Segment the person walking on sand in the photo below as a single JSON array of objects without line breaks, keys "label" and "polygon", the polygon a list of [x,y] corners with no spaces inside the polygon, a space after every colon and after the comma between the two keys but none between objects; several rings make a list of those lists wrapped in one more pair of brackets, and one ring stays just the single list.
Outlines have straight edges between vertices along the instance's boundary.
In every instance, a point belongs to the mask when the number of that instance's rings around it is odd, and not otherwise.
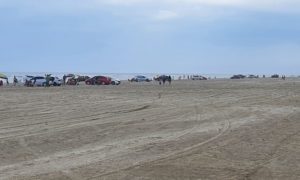
[{"label": "person walking on sand", "polygon": [[168,79],[169,85],[171,85],[171,83],[172,79],[170,75],[169,74]]},{"label": "person walking on sand", "polygon": [[0,87],[3,86],[3,82],[4,81],[0,80]]}]

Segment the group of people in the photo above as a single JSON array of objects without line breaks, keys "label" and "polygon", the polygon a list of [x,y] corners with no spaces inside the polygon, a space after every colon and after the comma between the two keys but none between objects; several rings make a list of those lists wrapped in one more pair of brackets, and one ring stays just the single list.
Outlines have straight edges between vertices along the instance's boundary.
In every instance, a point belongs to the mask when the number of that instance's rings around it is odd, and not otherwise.
[{"label": "group of people", "polygon": [[159,81],[159,84],[162,85],[163,83],[163,86],[166,82],[167,81],[168,81],[170,86],[172,80],[171,76],[162,75],[164,76],[160,76],[155,80]]},{"label": "group of people", "polygon": [[[18,80],[15,75],[13,78],[13,84],[15,87],[18,83]],[[4,84],[3,80],[0,79],[0,86],[3,86]],[[6,80],[6,84],[9,85],[9,82],[7,78]]]},{"label": "group of people", "polygon": [[69,75],[64,75],[63,78],[63,85],[78,85],[79,81],[77,77],[76,79],[76,76],[72,74],[67,74]]}]

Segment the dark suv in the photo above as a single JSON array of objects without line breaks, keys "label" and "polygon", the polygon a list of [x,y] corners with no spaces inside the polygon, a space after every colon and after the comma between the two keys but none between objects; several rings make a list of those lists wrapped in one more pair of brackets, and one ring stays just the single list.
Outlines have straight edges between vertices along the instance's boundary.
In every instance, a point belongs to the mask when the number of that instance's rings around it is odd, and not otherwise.
[{"label": "dark suv", "polygon": [[235,75],[230,78],[232,79],[244,79],[246,76],[239,74],[240,75]]},{"label": "dark suv", "polygon": [[100,76],[95,76],[95,77],[88,79],[85,81],[86,85],[110,85],[111,83],[111,79],[110,77]]}]

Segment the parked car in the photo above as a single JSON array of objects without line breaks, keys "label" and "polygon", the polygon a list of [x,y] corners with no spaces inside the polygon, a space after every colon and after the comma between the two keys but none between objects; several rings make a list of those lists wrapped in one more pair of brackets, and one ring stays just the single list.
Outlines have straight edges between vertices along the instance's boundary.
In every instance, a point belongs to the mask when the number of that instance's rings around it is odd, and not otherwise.
[{"label": "parked car", "polygon": [[270,77],[272,78],[279,78],[279,75],[277,74],[275,74]]},{"label": "parked car", "polygon": [[112,78],[111,80],[111,84],[114,85],[120,85],[121,83],[122,82],[118,79]]},{"label": "parked car", "polygon": [[207,80],[207,78],[203,76],[199,75],[193,75],[189,78],[192,80]]},{"label": "parked car", "polygon": [[259,76],[251,75],[250,75],[247,77],[251,79],[255,78],[259,78]]},{"label": "parked car", "polygon": [[129,81],[134,82],[149,82],[152,80],[148,78],[145,76],[139,75],[134,77]]},{"label": "parked car", "polygon": [[78,76],[77,79],[78,82],[83,82],[91,78],[88,76]]},{"label": "parked car", "polygon": [[45,77],[40,76],[36,76],[34,77],[30,80],[32,85],[35,86],[45,86],[46,85],[46,81]]},{"label": "parked car", "polygon": [[240,75],[235,75],[230,78],[231,79],[243,79],[247,76],[243,75],[239,74]]},{"label": "parked car", "polygon": [[50,80],[50,85],[57,86],[61,86],[62,84],[62,80],[60,78],[56,77],[51,77]]},{"label": "parked car", "polygon": [[[46,78],[42,76],[38,76],[34,77],[29,80],[27,79],[31,76],[26,76],[25,81],[25,86],[46,86]],[[62,80],[57,77],[50,77],[49,85],[52,86],[61,86],[62,82]]]},{"label": "parked car", "polygon": [[85,81],[86,85],[110,85],[112,80],[110,77],[102,76],[94,76],[94,77],[89,79]]}]

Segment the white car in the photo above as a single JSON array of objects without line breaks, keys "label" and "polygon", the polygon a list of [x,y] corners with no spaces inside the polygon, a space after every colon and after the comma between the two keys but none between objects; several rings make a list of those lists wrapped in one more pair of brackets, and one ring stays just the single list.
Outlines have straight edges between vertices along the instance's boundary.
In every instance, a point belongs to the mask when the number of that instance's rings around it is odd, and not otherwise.
[{"label": "white car", "polygon": [[122,82],[118,79],[116,79],[112,78],[111,81],[111,85],[120,85],[121,83]]},{"label": "white car", "polygon": [[61,86],[62,84],[62,80],[60,78],[56,77],[51,77],[50,80],[50,85],[57,86]]},{"label": "white car", "polygon": [[46,85],[46,81],[45,77],[39,76],[35,76],[37,77],[33,77],[31,80],[33,86],[45,86]]},{"label": "white car", "polygon": [[140,75],[136,76],[129,80],[132,82],[150,82],[151,80],[151,79],[146,77],[146,76],[145,76]]},{"label": "white car", "polygon": [[199,75],[193,75],[189,78],[192,80],[207,80],[207,78],[203,76]]},{"label": "white car", "polygon": [[[38,77],[33,77],[31,80],[33,86],[46,86],[46,78],[41,76],[36,76]],[[49,85],[52,86],[50,85],[56,86],[60,86],[62,84],[62,80],[57,77],[51,77],[50,80]]]}]

